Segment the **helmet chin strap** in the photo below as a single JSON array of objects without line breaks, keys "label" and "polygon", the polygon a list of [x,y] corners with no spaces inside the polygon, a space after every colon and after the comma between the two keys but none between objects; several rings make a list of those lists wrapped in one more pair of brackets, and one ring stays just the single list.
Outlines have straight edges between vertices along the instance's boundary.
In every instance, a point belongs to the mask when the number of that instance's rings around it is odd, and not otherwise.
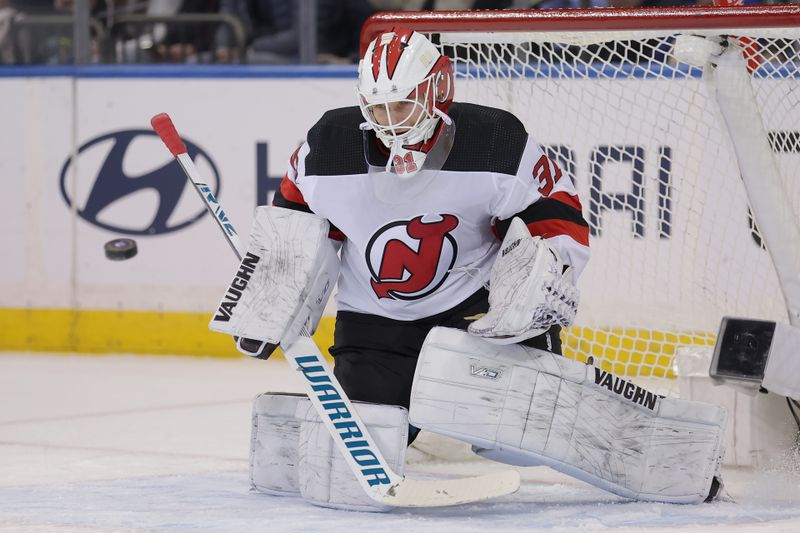
[{"label": "helmet chin strap", "polygon": [[446,113],[442,111],[438,108],[434,106],[433,109],[433,113],[444,121],[447,126],[448,124],[448,126],[452,124],[452,119]]},{"label": "helmet chin strap", "polygon": [[387,161],[385,169],[387,173],[391,172],[392,167],[395,155],[398,155],[398,149],[402,143],[399,139],[395,139],[395,141],[391,143],[390,152]]}]

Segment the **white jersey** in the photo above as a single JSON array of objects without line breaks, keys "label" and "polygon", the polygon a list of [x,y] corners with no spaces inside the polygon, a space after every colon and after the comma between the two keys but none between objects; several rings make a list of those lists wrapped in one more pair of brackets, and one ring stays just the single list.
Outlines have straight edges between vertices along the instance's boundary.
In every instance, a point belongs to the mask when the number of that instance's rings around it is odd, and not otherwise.
[{"label": "white jersey", "polygon": [[274,204],[309,210],[331,222],[333,237],[343,240],[342,267],[338,285],[337,308],[405,321],[420,319],[451,309],[479,290],[487,281],[507,223],[515,216],[521,216],[533,233],[549,238],[567,262],[579,273],[588,258],[588,226],[580,215],[580,206],[572,182],[527,134],[515,116],[497,109],[467,104],[453,104],[449,112],[456,125],[454,144],[442,170],[421,170],[410,179],[381,171],[387,159],[371,132],[364,134],[357,128],[362,116],[356,107],[330,111],[309,133],[308,140],[295,153]]}]

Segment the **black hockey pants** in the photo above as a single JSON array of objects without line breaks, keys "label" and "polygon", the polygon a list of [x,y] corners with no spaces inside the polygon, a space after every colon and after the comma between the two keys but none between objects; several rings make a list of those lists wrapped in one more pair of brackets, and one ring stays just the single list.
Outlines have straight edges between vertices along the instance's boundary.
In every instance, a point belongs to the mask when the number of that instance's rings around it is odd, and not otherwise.
[{"label": "black hockey pants", "polygon": [[[334,336],[334,346],[329,349],[335,360],[334,373],[348,395],[353,400],[409,407],[411,387],[418,356],[425,338],[432,327],[439,326],[466,329],[471,322],[469,318],[488,311],[488,291],[482,289],[455,307],[437,315],[414,321],[399,321],[373,315],[344,311],[337,313]],[[561,354],[560,327],[554,326],[546,334],[524,341],[525,345]]]}]

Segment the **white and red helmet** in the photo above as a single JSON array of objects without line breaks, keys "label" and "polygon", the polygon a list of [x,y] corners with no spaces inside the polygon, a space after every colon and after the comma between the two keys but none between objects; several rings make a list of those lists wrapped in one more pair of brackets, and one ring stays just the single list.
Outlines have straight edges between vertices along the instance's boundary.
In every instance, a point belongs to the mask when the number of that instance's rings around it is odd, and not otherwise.
[{"label": "white and red helmet", "polygon": [[[394,28],[371,41],[359,65],[359,76],[357,89],[360,107],[367,124],[390,151],[388,170],[392,165],[399,176],[411,176],[421,168],[430,149],[436,141],[437,126],[441,120],[451,124],[447,112],[453,98],[453,71],[450,59],[444,55],[423,35],[407,28]],[[376,107],[382,107],[383,117],[391,117],[388,105],[393,102],[406,102],[404,114],[399,120],[394,116],[396,124],[379,124],[375,118]]]}]

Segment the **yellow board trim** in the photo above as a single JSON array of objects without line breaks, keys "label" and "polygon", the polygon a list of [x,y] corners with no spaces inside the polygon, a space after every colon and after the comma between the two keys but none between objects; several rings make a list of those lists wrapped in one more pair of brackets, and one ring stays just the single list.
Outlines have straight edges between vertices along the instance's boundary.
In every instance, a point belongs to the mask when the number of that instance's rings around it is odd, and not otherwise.
[{"label": "yellow board trim", "polygon": [[[209,357],[242,357],[228,336],[208,330],[209,315],[204,313],[90,310],[2,308],[0,312],[0,351],[37,351],[94,354],[124,353],[158,355],[185,355]],[[572,327],[561,332],[564,356],[585,362],[590,354],[594,359],[594,364],[618,375],[675,378],[673,363],[678,346],[714,346],[715,334],[700,332],[674,333],[642,329],[600,328]],[[331,360],[328,349],[333,343],[334,317],[324,317],[314,337],[326,357]]]},{"label": "yellow board trim", "polygon": [[[211,315],[205,313],[48,309],[2,308],[0,312],[0,351],[35,351],[95,354],[122,353],[158,355],[186,355],[210,357],[244,357],[235,348],[230,336],[210,331],[207,326]],[[314,337],[324,354],[329,358],[328,347],[332,344],[334,317],[324,317]]]}]

